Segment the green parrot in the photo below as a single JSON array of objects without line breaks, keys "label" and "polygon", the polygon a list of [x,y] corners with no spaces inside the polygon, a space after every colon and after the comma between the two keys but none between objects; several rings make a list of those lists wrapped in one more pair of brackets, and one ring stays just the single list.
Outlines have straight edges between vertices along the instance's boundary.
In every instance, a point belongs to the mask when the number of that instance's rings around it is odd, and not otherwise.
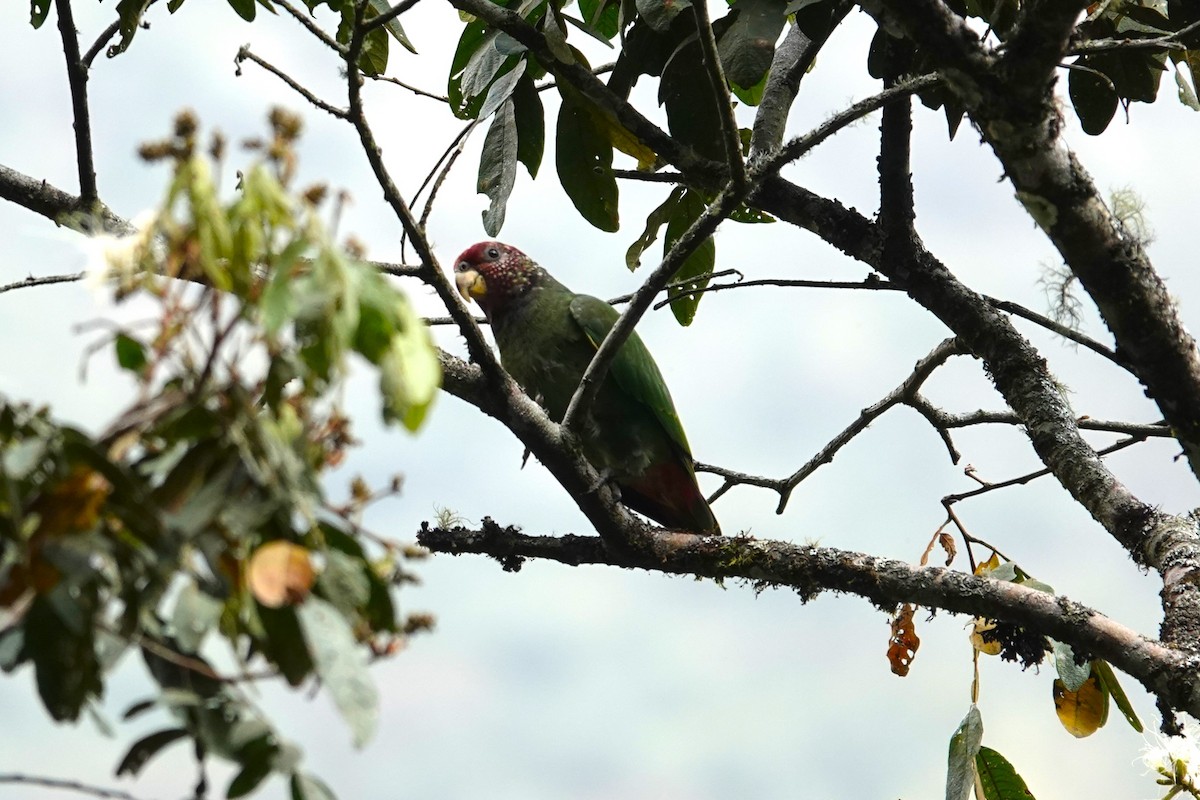
[{"label": "green parrot", "polygon": [[[517,248],[487,240],[469,247],[457,258],[454,269],[458,292],[479,304],[490,322],[504,368],[543,406],[552,420],[560,422],[587,366],[619,315],[610,305],[594,297],[573,293]],[[584,454],[605,478],[615,481],[624,504],[668,528],[706,534],[720,534],[719,526],[696,481],[693,458],[682,426],[662,376],[651,355],[635,332],[622,344],[579,431]]]}]

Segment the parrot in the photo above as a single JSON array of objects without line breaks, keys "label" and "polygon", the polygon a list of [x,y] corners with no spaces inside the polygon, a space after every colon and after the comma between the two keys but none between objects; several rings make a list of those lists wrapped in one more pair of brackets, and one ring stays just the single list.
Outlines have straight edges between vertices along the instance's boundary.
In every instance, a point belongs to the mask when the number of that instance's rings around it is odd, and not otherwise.
[{"label": "parrot", "polygon": [[[456,287],[465,300],[478,303],[491,326],[504,368],[556,423],[561,421],[586,369],[619,314],[611,305],[595,297],[574,293],[518,248],[496,241],[482,241],[461,252],[454,265]],[[697,482],[690,446],[660,370],[635,331],[619,349],[579,430],[582,453],[604,478],[616,484],[623,504],[670,529],[720,536],[720,528]]]}]

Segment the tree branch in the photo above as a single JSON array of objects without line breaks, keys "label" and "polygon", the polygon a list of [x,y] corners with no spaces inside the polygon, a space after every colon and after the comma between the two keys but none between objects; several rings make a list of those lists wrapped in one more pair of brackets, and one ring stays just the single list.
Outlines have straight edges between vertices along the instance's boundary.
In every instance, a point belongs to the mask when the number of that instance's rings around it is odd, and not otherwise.
[{"label": "tree branch", "polygon": [[241,65],[243,61],[249,60],[256,64],[282,81],[313,106],[339,119],[347,119],[347,113],[345,109],[338,108],[322,100],[281,70],[258,56],[249,49],[249,45],[243,45],[238,51],[235,57],[236,75],[241,76]]},{"label": "tree branch", "polygon": [[4,784],[23,785],[81,793],[103,800],[140,800],[135,796],[124,791],[88,785],[80,782],[14,773],[0,773],[0,785]]},{"label": "tree branch", "polygon": [[55,0],[59,31],[61,36],[73,109],[75,141],[81,204],[91,206],[98,198],[94,160],[91,139],[90,114],[87,93],[88,65],[81,59],[77,31],[73,17],[70,0]]},{"label": "tree branch", "polygon": [[114,213],[97,200],[93,203],[88,203],[82,198],[63,191],[42,180],[38,180],[0,164],[0,197],[41,215],[60,225],[85,229],[84,233],[94,233],[87,227],[97,221],[101,230],[112,233],[125,234],[132,233],[134,229],[128,222]]},{"label": "tree branch", "polygon": [[856,594],[885,609],[904,602],[982,617],[1007,620],[1070,644],[1079,652],[1103,658],[1141,682],[1148,690],[1175,708],[1200,715],[1200,699],[1195,664],[1184,655],[1139,634],[1079,603],[1014,583],[973,576],[963,572],[933,567],[918,568],[903,562],[846,551],[743,537],[656,536],[651,553],[614,553],[598,536],[529,536],[486,519],[481,530],[431,528],[424,524],[416,539],[433,552],[486,554],[498,559],[507,571],[517,571],[525,558],[544,558],[571,565],[600,564],[717,579],[744,579],[758,589],[771,586],[794,588],[805,602],[828,590]]},{"label": "tree branch", "polygon": [[745,165],[742,159],[740,136],[730,97],[727,83],[708,13],[706,2],[693,2],[692,9],[696,24],[703,65],[719,115],[729,183],[733,187],[740,187],[746,180]]}]

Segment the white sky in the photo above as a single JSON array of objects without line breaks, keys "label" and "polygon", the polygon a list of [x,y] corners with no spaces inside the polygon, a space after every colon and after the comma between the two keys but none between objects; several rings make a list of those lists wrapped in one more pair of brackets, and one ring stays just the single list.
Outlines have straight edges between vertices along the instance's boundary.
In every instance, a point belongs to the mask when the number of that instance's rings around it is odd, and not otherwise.
[{"label": "white sky", "polygon": [[[825,596],[805,606],[793,594],[616,570],[532,563],[514,577],[483,557],[439,557],[415,566],[425,585],[400,593],[401,608],[435,611],[439,629],[373,670],[384,697],[379,735],[359,752],[329,702],[266,687],[261,702],[341,798],[922,798],[942,795],[948,739],[967,709],[972,660],[962,618],[918,616],[922,647],[908,679],[891,676],[886,660],[887,618],[859,598]],[[786,475],[898,382],[948,331],[901,296],[885,293],[752,289],[709,295],[690,329],[679,328],[667,310],[649,316],[639,329],[665,372],[698,459],[757,474]],[[301,183],[324,179],[355,194],[342,226],[381,260],[399,260],[399,225],[383,205],[351,128],[311,108],[251,64],[235,79],[232,58],[243,42],[335,104],[345,104],[335,61],[285,16],[245,25],[224,4],[191,2],[172,17],[158,4],[128,53],[98,61],[90,82],[100,194],[118,212],[128,217],[158,202],[166,172],[137,161],[136,143],[161,136],[184,105],[235,140],[262,132],[267,107],[280,102],[305,116]],[[776,517],[774,494],[737,488],[714,506],[724,529],[916,560],[942,517],[939,497],[973,486],[948,460],[936,434],[909,409],[891,411],[795,492],[785,515]],[[533,533],[589,532],[583,518],[540,465],[518,470],[522,446],[498,424],[445,395],[418,436],[378,428],[373,382],[358,382],[352,395],[362,446],[335,482],[405,473],[404,497],[374,510],[368,522],[382,534],[408,540],[440,505],[476,522],[483,514]],[[1037,278],[1058,257],[1000,181],[999,165],[966,123],[948,144],[942,115],[917,106],[914,163],[919,231],[933,253],[977,290],[1045,310]],[[1056,589],[1152,636],[1158,631],[1157,579],[1142,574],[1057,485],[1046,479],[959,506],[966,523]],[[1010,758],[1038,797],[1151,797],[1157,788],[1135,760],[1143,742],[1114,712],[1106,729],[1078,742],[1058,725],[1050,698],[1051,668],[1029,673],[991,659],[982,665],[984,742]],[[1136,107],[1099,139],[1084,137],[1068,110],[1069,139],[1102,188],[1132,187],[1146,200],[1156,239],[1149,252],[1194,322],[1194,188],[1200,169],[1192,153],[1198,118],[1174,101],[1169,72],[1158,104]],[[81,286],[54,286],[0,296],[0,393],[51,405],[61,418],[97,426],[128,397],[129,384],[99,357],[79,384],[80,356],[89,339],[72,326],[109,312]],[[70,107],[55,21],[32,32],[26,2],[0,5],[0,163],[76,191]],[[521,168],[501,238],[518,245],[572,288],[604,297],[632,290],[641,277],[624,270],[623,253],[666,188],[622,184],[621,232],[605,235],[582,222],[559,187],[549,149],[536,183]],[[118,723],[116,739],[102,739],[91,725],[54,726],[38,705],[30,669],[0,681],[0,769],[106,784],[125,746],[166,720]],[[801,230],[727,224],[717,236],[718,264],[757,277],[862,278],[868,271]],[[382,85],[369,92],[370,111],[389,164],[409,194],[461,124],[435,102]],[[1158,417],[1135,384],[1105,363],[1018,322],[1042,349],[1081,415],[1150,421]],[[872,23],[855,12],[806,79],[790,130],[800,133],[850,102],[877,91],[863,64]],[[871,214],[875,211],[877,115],[838,136],[786,172],[796,182]],[[81,269],[80,242],[38,216],[0,204],[0,282]],[[394,46],[390,74],[441,93],[460,21],[448,4],[427,0],[403,18],[419,58]],[[1167,442],[1114,456],[1113,469],[1142,498],[1174,513],[1200,504],[1200,491]],[[475,186],[480,130],[442,192],[430,224],[443,263],[483,235]],[[998,481],[1037,466],[1023,435],[994,429],[961,432],[955,441],[983,477]],[[929,397],[953,412],[1000,406],[978,363],[960,358],[929,382]],[[125,788],[143,798],[180,796],[193,779],[186,748],[178,745]],[[112,720],[149,688],[139,661],[131,657],[110,683],[105,711]],[[111,19],[113,4],[76,3],[85,45]],[[1152,702],[1125,677],[1144,723],[1157,725]],[[413,284],[409,289],[422,311],[438,313],[430,291]],[[643,81],[634,98],[654,115],[653,85]],[[60,795],[5,787],[0,796],[40,798]],[[286,786],[275,780],[258,797],[285,798]],[[461,341],[443,329],[438,342],[461,353]],[[212,786],[223,789],[229,770],[218,766]],[[1089,307],[1088,330],[1105,338]],[[596,63],[609,57],[587,44]]]}]

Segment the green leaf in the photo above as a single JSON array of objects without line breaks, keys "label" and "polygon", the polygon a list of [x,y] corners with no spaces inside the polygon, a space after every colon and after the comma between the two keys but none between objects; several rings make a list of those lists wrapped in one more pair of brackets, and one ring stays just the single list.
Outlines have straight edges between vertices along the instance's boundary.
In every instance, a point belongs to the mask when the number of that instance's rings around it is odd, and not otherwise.
[{"label": "green leaf", "polygon": [[1143,725],[1119,683],[1115,674],[1110,665],[1104,660],[1097,659],[1092,662],[1092,668],[1098,676],[1102,685],[1107,691],[1132,728],[1140,733],[1144,730]]},{"label": "green leaf", "polygon": [[560,183],[584,219],[601,230],[615,232],[619,227],[617,182],[612,172],[612,145],[602,131],[598,130],[587,110],[569,100],[569,95],[564,95],[558,118],[556,146],[556,165]]},{"label": "green leaf", "polygon": [[290,780],[290,788],[291,800],[336,800],[336,796],[328,786],[319,779],[306,773],[293,773]]},{"label": "green leaf", "polygon": [[636,0],[636,7],[639,15],[654,29],[663,32],[669,29],[671,23],[678,14],[692,6],[690,0]]},{"label": "green leaf", "polygon": [[48,16],[51,5],[51,0],[31,0],[31,24],[34,29],[40,28],[44,23]]},{"label": "green leaf", "polygon": [[585,25],[593,32],[606,39],[611,40],[619,33],[619,18],[620,0],[580,0],[578,5]]},{"label": "green leaf", "polygon": [[255,0],[226,0],[229,4],[242,19],[248,22],[252,22],[256,18],[257,5]]},{"label": "green leaf", "polygon": [[947,779],[945,796],[946,800],[966,800],[973,789],[975,777],[975,758],[980,750],[983,732],[982,718],[976,705],[972,704],[967,715],[951,738],[949,746]]},{"label": "green leaf", "polygon": [[484,57],[480,54],[484,47],[491,47],[495,39],[495,32],[489,32],[485,23],[477,19],[466,25],[460,37],[452,62],[447,87],[447,92],[452,112],[460,119],[473,119],[483,98],[470,96],[464,92],[463,82],[466,69],[476,58]]},{"label": "green leaf", "polygon": [[[701,243],[683,263],[672,279],[672,283],[688,282],[683,285],[667,289],[672,311],[680,325],[691,325],[702,295],[688,293],[708,286],[715,262],[715,243],[710,236]],[[676,205],[667,224],[663,248],[664,259],[675,243],[704,212],[707,207],[703,197],[688,189]]]},{"label": "green leaf", "polygon": [[1198,98],[1193,84],[1176,65],[1175,74],[1175,79],[1177,87],[1177,95],[1180,102],[1193,110],[1200,111],[1200,98]]},{"label": "green leaf", "polygon": [[325,553],[325,566],[317,578],[317,586],[322,596],[329,601],[345,616],[350,618],[366,605],[370,598],[370,584],[366,572],[367,566],[362,559],[347,554],[338,550],[330,550]]},{"label": "green leaf", "polygon": [[265,633],[265,638],[258,642],[259,647],[267,658],[278,667],[290,685],[294,687],[300,685],[315,667],[311,657],[294,607],[285,607],[274,609],[255,603],[254,608]]},{"label": "green leaf", "polygon": [[[399,43],[413,54],[418,52],[409,39],[401,26],[399,17],[395,17],[383,26]],[[386,0],[369,0],[368,5],[377,15],[382,15],[392,9],[392,4]]]},{"label": "green leaf", "polygon": [[517,160],[524,164],[531,178],[536,178],[544,152],[545,140],[545,126],[543,106],[533,78],[527,74],[518,81],[512,96],[514,116],[517,130]]},{"label": "green leaf", "polygon": [[29,657],[24,652],[24,635],[22,627],[14,626],[0,633],[0,670],[7,674],[11,672]]},{"label": "green leaf", "polygon": [[975,765],[983,791],[984,800],[1036,800],[1012,765],[998,752],[985,746],[981,746],[975,758]]},{"label": "green leaf", "polygon": [[[101,696],[103,688],[100,668],[94,651],[91,615],[94,598],[91,590],[78,591],[76,596],[69,596],[65,584],[61,583],[48,594],[37,596],[30,605],[24,620],[24,652],[34,664],[38,692],[46,709],[55,721],[76,720],[83,706],[89,699]],[[62,611],[80,605],[70,620],[63,619]]]},{"label": "green leaf", "polygon": [[226,791],[226,797],[230,800],[248,795],[256,789],[271,772],[278,749],[270,741],[266,736],[243,749],[242,769],[231,781]]},{"label": "green leaf", "polygon": [[115,775],[119,777],[127,774],[135,777],[150,759],[168,745],[188,735],[188,731],[183,728],[170,728],[157,731],[141,738],[132,745],[122,758],[115,771]]},{"label": "green leaf", "polygon": [[[385,27],[371,30],[365,37],[358,60],[358,67],[366,76],[380,76],[386,70],[389,49],[388,40],[388,32]],[[346,3],[342,8],[342,18],[335,38],[341,44],[349,44],[354,26],[355,11],[353,3]],[[378,12],[372,7],[376,3],[370,3],[364,14],[364,23],[378,16]]]},{"label": "green leaf", "polygon": [[777,0],[735,0],[732,7],[733,21],[718,41],[718,52],[727,79],[732,86],[744,91],[763,83],[772,62],[775,46],[786,20],[781,3]]},{"label": "green leaf", "polygon": [[515,184],[518,146],[518,137],[514,113],[514,104],[509,100],[505,100],[493,119],[483,143],[476,191],[489,196],[490,204],[482,213],[484,229],[490,237],[496,237],[503,226],[507,203]]},{"label": "green leaf", "polygon": [[147,357],[141,342],[123,333],[118,333],[114,340],[114,347],[118,364],[122,369],[139,374],[143,371],[147,364]]},{"label": "green leaf", "polygon": [[676,187],[668,196],[666,200],[656,208],[648,215],[645,228],[639,237],[627,250],[625,258],[626,265],[631,272],[640,266],[642,253],[656,241],[660,228],[669,221],[685,191],[684,187]]},{"label": "green leaf", "polygon": [[428,330],[415,313],[405,297],[397,292],[394,307],[397,318],[397,334],[393,337],[392,345],[379,363],[381,392],[384,400],[383,414],[385,421],[398,420],[410,431],[414,431],[421,425],[441,385],[441,369],[436,350],[432,344]]},{"label": "green leaf", "polygon": [[669,132],[683,143],[692,147],[700,154],[714,160],[723,162],[725,158],[720,110],[710,84],[705,75],[699,41],[693,40],[676,51],[664,68],[659,87],[659,102],[666,107]]},{"label": "green leaf", "polygon": [[182,651],[188,653],[196,653],[204,637],[218,622],[224,607],[222,602],[200,589],[194,581],[188,581],[178,594],[171,617],[171,624],[175,640]]},{"label": "green leaf", "polygon": [[378,713],[378,693],[367,668],[368,664],[365,649],[356,640],[349,624],[333,605],[315,596],[310,596],[298,609],[298,615],[316,670],[350,728],[355,746],[360,747],[370,739],[377,725]]},{"label": "green leaf", "polygon": [[1078,692],[1084,683],[1091,674],[1092,668],[1090,663],[1086,661],[1082,664],[1076,663],[1074,651],[1069,645],[1052,639],[1056,670],[1065,687],[1071,692]]},{"label": "green leaf", "polygon": [[528,63],[526,60],[519,60],[511,70],[498,77],[492,84],[478,113],[478,119],[485,119],[493,114],[512,94],[517,83],[524,74]]},{"label": "green leaf", "polygon": [[112,56],[126,51],[141,24],[142,18],[152,1],[153,0],[119,0],[116,7],[119,24],[120,41],[108,49],[108,55]]}]

